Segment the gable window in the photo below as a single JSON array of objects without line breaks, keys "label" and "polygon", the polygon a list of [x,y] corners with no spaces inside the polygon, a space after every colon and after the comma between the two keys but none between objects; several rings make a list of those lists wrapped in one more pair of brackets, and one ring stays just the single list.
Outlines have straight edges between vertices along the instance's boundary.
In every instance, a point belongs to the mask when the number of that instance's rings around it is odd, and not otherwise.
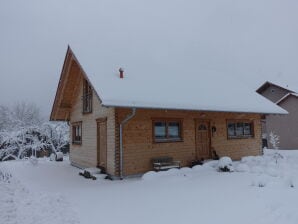
[{"label": "gable window", "polygon": [[73,123],[72,126],[72,144],[82,144],[82,122],[75,122],[77,123]]},{"label": "gable window", "polygon": [[86,79],[85,81],[84,79],[83,88],[83,113],[91,113],[92,111],[92,88]]},{"label": "gable window", "polygon": [[153,120],[153,136],[154,142],[167,142],[182,141],[182,121],[179,119],[160,119],[156,120]]},{"label": "gable window", "polygon": [[253,122],[249,121],[243,121],[233,120],[229,120],[227,123],[227,133],[228,139],[248,138],[250,138],[254,136],[253,129]]}]

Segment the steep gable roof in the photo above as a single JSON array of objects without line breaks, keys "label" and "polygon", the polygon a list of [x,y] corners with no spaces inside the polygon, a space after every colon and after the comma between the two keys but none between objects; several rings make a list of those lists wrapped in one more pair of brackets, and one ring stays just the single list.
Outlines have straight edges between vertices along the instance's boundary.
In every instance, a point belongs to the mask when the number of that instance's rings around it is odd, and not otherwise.
[{"label": "steep gable roof", "polygon": [[[133,61],[131,55],[121,54],[116,53],[112,59],[104,60],[104,56],[99,53],[94,54],[94,49],[90,50],[76,47],[73,51],[70,48],[68,51],[81,67],[83,74],[89,80],[100,99],[103,106],[110,107],[118,107],[162,109],[196,110],[207,111],[238,112],[268,114],[272,113],[277,114],[284,114],[286,111],[272,103],[252,90],[249,89],[234,76],[216,71],[202,70],[196,68],[196,64],[183,60],[183,64],[179,62],[179,58],[174,57],[171,63],[167,60],[164,64],[160,61],[153,60],[149,57],[140,56],[136,55]],[[119,68],[124,66],[124,79],[119,78]],[[67,74],[62,71],[60,81]]]},{"label": "steep gable roof", "polygon": [[88,78],[82,69],[82,68],[69,46],[68,46],[60,77],[55,97],[53,104],[51,113],[50,120],[62,121],[69,120],[71,109],[76,96],[77,96],[81,77],[83,76],[86,80]]}]

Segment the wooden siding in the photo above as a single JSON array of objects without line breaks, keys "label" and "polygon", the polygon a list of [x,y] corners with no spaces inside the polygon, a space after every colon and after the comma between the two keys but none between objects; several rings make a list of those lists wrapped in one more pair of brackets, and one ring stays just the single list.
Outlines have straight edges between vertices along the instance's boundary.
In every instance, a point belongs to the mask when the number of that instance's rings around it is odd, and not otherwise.
[{"label": "wooden siding", "polygon": [[[143,173],[152,169],[151,158],[161,156],[171,156],[176,160],[180,160],[183,166],[190,165],[191,161],[196,160],[195,119],[207,119],[210,123],[210,129],[213,125],[217,129],[211,138],[211,147],[215,149],[219,156],[229,156],[235,160],[239,159],[244,156],[261,154],[261,116],[258,114],[226,113],[214,112],[196,112],[184,111],[162,110],[151,110],[137,109],[136,116],[129,121],[124,127],[123,135],[124,137],[123,141],[124,175],[130,175]],[[183,119],[183,141],[170,143],[154,143],[152,136],[152,119],[155,118],[179,118]],[[239,139],[227,140],[227,130],[226,121],[229,119],[244,119],[251,120],[254,124],[254,137],[247,139]],[[116,128],[119,124],[132,110],[116,108]],[[117,164],[119,163],[119,132],[116,138],[117,153],[116,151]],[[119,174],[119,166],[117,166],[116,174]]]},{"label": "wooden siding", "polygon": [[279,147],[282,149],[297,149],[298,147],[298,136],[297,132],[298,122],[298,97],[291,95],[285,100],[283,101],[278,105],[289,112],[289,114],[283,115],[267,115],[266,118],[266,127],[268,143],[271,149],[272,145],[269,140],[270,140],[270,132],[272,132],[280,137],[280,142]]},{"label": "wooden siding", "polygon": [[[97,123],[96,119],[103,118],[107,118],[107,173],[113,175],[115,171],[115,119],[114,108],[108,108],[102,107],[98,98],[96,94],[93,89],[93,113],[84,114],[82,113],[83,109],[82,95],[83,93],[83,76],[81,75],[79,84],[78,85],[78,93],[74,101],[70,115],[70,123],[81,121],[82,123],[82,144],[78,145],[70,144],[70,159],[73,164],[80,167],[93,167],[97,166]],[[72,136],[72,133],[69,135]]]}]

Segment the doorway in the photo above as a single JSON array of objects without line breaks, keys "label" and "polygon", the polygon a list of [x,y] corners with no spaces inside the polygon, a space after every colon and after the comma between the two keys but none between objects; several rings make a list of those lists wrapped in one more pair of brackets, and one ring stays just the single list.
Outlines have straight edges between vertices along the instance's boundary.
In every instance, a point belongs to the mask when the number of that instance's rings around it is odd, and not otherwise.
[{"label": "doorway", "polygon": [[97,119],[97,166],[102,169],[103,169],[103,172],[106,172],[107,164],[107,119],[105,118],[101,118],[103,119]]},{"label": "doorway", "polygon": [[198,160],[205,159],[210,159],[211,157],[211,149],[210,144],[211,146],[210,131],[210,122],[207,120],[197,120],[196,123],[196,157]]}]

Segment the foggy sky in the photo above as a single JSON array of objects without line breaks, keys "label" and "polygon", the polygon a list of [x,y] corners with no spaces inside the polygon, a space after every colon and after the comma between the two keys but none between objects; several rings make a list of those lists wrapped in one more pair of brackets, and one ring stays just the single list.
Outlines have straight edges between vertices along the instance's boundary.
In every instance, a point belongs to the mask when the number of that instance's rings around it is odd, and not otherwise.
[{"label": "foggy sky", "polygon": [[[118,51],[117,47],[121,47],[121,41],[125,40],[123,49],[135,44],[149,48],[159,48],[160,43],[169,47],[169,52],[182,51],[188,47],[197,52],[197,68],[212,69],[237,75],[242,82],[254,89],[267,80],[280,82],[298,90],[298,1],[292,0],[249,0],[245,1],[237,0],[162,0],[114,0],[90,0],[86,1],[78,0],[53,0],[49,1],[31,0],[23,1],[7,0],[0,0],[0,105],[24,100],[35,103],[42,108],[44,114],[49,115],[54,98],[68,43],[75,42],[90,49],[97,42],[95,50],[100,54],[106,54],[110,51]],[[172,55],[160,53],[157,58],[162,62],[164,58]]]}]

